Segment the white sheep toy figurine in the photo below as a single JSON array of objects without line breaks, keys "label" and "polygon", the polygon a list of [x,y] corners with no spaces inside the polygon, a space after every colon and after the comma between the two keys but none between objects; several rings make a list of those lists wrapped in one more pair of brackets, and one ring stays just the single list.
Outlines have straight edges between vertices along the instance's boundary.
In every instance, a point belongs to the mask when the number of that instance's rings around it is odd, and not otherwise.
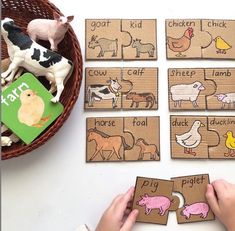
[{"label": "white sheep toy figurine", "polygon": [[51,84],[50,92],[57,90],[56,96],[51,99],[52,102],[55,103],[59,101],[61,95],[64,88],[64,81],[66,81],[72,73],[73,65],[71,61],[58,54],[47,49],[33,41],[30,37],[24,34],[21,29],[15,24],[13,20],[9,18],[5,18],[5,19],[1,21],[1,34],[7,45],[8,53],[10,57],[11,62],[7,70],[0,75],[7,81],[12,81],[19,68],[22,67],[36,76],[45,76]]},{"label": "white sheep toy figurine", "polygon": [[218,94],[214,96],[217,97],[217,100],[222,102],[222,109],[225,109],[227,103],[229,109],[231,104],[231,106],[233,105],[235,109],[235,93],[227,93],[225,94]]}]

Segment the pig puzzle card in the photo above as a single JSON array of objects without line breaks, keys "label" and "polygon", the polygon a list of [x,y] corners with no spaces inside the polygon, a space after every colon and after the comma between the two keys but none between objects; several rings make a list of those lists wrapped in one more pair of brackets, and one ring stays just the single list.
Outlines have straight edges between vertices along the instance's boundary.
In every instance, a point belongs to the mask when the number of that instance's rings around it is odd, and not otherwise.
[{"label": "pig puzzle card", "polygon": [[146,110],[153,110],[158,108],[158,68],[137,68],[131,67],[129,68],[86,68],[85,97],[85,109],[95,110],[96,109],[116,109],[139,110],[137,109]]},{"label": "pig puzzle card", "polygon": [[87,129],[86,152],[86,162],[109,162],[132,161],[155,161],[160,160],[160,117],[100,117],[94,118],[90,117],[92,118],[87,118]]},{"label": "pig puzzle card", "polygon": [[235,68],[205,68],[207,69],[199,68],[194,69],[168,69],[169,91],[169,109],[173,111],[186,110],[235,110]]},{"label": "pig puzzle card", "polygon": [[211,158],[212,159],[235,159],[235,116],[171,116],[171,155],[173,159],[181,158],[185,159]]},{"label": "pig puzzle card", "polygon": [[178,209],[179,205],[179,198],[175,196],[172,196],[174,182],[172,181],[158,179],[139,177],[137,177],[133,202],[133,209],[139,210],[139,214],[137,218],[137,222],[152,223],[157,224],[166,225],[168,219],[169,211],[174,211]]},{"label": "pig puzzle card", "polygon": [[173,191],[179,193],[183,196],[184,202],[183,207],[176,210],[178,224],[187,223],[214,220],[215,218],[213,213],[209,206],[205,197],[206,190],[207,186],[210,182],[209,179],[209,175],[206,174],[202,175],[197,175],[180,177],[170,178],[174,183]]},{"label": "pig puzzle card", "polygon": [[54,96],[30,73],[26,73],[21,77],[14,82],[7,88],[2,92],[1,102],[2,112],[2,122],[11,130],[22,140],[27,144],[31,143],[38,136],[63,112],[63,105],[59,103],[53,103],[50,101]]},{"label": "pig puzzle card", "polygon": [[196,58],[205,59],[235,59],[235,39],[234,35],[235,27],[235,20],[217,20],[213,19],[209,20],[203,19],[170,19],[166,21],[166,41],[167,59],[192,59]]},{"label": "pig puzzle card", "polygon": [[153,60],[157,60],[157,24],[155,19],[86,19],[86,60]]}]

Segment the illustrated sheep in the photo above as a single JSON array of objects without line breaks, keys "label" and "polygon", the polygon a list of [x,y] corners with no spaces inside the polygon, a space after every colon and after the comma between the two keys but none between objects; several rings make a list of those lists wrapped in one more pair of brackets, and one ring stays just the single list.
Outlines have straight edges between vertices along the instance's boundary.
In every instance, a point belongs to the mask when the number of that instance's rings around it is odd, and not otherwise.
[{"label": "illustrated sheep", "polygon": [[191,101],[194,108],[198,107],[197,100],[201,91],[205,90],[205,88],[201,82],[195,82],[191,84],[185,84],[175,85],[170,88],[171,95],[174,102],[174,107],[181,107],[182,101]]},{"label": "illustrated sheep", "polygon": [[222,102],[222,109],[225,109],[227,103],[228,106],[228,109],[230,109],[230,104],[231,106],[233,105],[235,109],[235,93],[229,93],[225,94],[218,94],[214,96],[217,97],[217,100]]}]

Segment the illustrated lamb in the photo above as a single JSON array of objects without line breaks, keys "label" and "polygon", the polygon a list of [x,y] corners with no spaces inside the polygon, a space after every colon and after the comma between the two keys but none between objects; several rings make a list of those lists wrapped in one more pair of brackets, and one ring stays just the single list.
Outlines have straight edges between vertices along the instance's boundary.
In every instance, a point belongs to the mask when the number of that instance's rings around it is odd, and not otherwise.
[{"label": "illustrated lamb", "polygon": [[228,108],[230,108],[230,104],[231,106],[233,105],[235,109],[235,93],[228,93],[224,94],[218,94],[214,96],[217,97],[217,100],[222,102],[222,109],[225,109],[226,105],[227,104],[228,104]]},{"label": "illustrated lamb", "polygon": [[174,102],[174,106],[177,107],[177,106],[181,107],[182,101],[191,101],[194,108],[198,107],[197,100],[201,91],[205,90],[205,88],[201,82],[195,82],[191,84],[185,84],[175,85],[170,88],[171,96],[172,94],[172,99]]}]

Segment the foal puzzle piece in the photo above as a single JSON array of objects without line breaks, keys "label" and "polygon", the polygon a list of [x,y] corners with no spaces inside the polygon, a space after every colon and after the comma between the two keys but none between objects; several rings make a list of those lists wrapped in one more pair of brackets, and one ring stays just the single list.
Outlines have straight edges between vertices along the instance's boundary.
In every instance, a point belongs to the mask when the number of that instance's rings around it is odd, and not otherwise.
[{"label": "foal puzzle piece", "polygon": [[160,142],[159,138],[160,128],[160,121],[159,117],[102,117],[92,118],[87,118],[86,158],[86,162],[105,162],[136,161],[142,161],[148,160],[155,161],[160,160]]},{"label": "foal puzzle piece", "polygon": [[157,60],[157,24],[155,19],[86,19],[86,60],[153,60]]}]

